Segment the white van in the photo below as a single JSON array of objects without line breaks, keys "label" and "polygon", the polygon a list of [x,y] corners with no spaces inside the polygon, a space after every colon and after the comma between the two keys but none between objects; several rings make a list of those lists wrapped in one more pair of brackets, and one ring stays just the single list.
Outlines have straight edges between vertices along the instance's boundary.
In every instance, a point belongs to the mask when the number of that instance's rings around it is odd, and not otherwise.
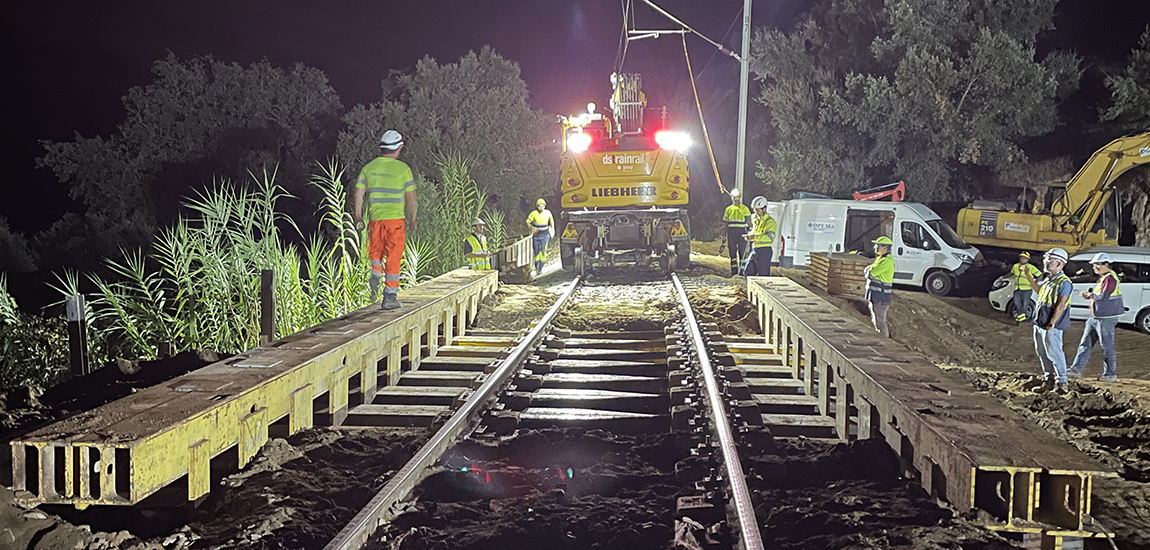
[{"label": "white van", "polygon": [[863,201],[824,199],[796,199],[773,204],[782,212],[777,218],[779,229],[774,246],[781,268],[809,266],[810,252],[856,252],[873,257],[872,241],[881,236],[888,236],[893,240],[892,255],[895,261],[894,284],[924,287],[932,295],[947,295],[955,288],[959,276],[972,266],[979,253],[977,249],[967,244],[931,209],[919,203]]},{"label": "white van", "polygon": [[[1150,248],[1128,247],[1096,247],[1072,253],[1064,271],[1073,283],[1070,316],[1072,320],[1084,320],[1089,317],[1089,301],[1081,296],[1081,292],[1092,288],[1098,279],[1089,262],[1097,252],[1106,252],[1112,257],[1111,269],[1118,275],[1121,285],[1125,313],[1117,319],[1119,323],[1131,324],[1144,333],[1150,334]],[[1006,311],[1013,317],[1013,279],[1008,273],[996,280],[988,297],[993,307],[1001,311]],[[1033,316],[1033,302],[1037,300],[1037,293],[1032,292],[1027,311],[1028,316]],[[1041,265],[1040,258],[1036,264]]]}]

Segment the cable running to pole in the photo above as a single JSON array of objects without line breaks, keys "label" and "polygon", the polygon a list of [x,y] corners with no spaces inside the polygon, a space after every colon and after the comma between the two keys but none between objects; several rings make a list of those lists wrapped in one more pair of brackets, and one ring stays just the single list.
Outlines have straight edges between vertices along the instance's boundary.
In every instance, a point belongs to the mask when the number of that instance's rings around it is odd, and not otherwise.
[{"label": "cable running to pole", "polygon": [[682,39],[685,58],[699,115],[702,130],[711,162],[720,191],[723,193],[727,192],[722,183],[720,174],[718,170],[709,135],[705,122],[703,113],[690,60],[686,40],[686,34],[682,34]]}]

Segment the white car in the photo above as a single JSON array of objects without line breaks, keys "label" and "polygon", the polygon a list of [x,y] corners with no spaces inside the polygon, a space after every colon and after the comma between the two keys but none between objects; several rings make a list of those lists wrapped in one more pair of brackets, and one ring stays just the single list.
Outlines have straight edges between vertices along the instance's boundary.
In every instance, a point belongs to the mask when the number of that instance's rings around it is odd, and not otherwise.
[{"label": "white car", "polygon": [[[1150,248],[1126,247],[1098,247],[1080,251],[1072,255],[1064,271],[1072,281],[1074,288],[1071,298],[1071,320],[1083,320],[1089,317],[1089,301],[1081,296],[1081,292],[1092,288],[1098,278],[1089,262],[1096,253],[1103,252],[1109,253],[1113,260],[1111,267],[1119,276],[1124,304],[1126,312],[1118,319],[1119,323],[1132,324],[1142,332],[1150,334]],[[991,306],[1000,311],[1006,311],[1012,319],[1015,313],[1013,302],[1014,284],[1011,275],[1007,274],[997,278],[988,296]],[[1026,315],[1031,318],[1038,293],[1032,292]]]}]

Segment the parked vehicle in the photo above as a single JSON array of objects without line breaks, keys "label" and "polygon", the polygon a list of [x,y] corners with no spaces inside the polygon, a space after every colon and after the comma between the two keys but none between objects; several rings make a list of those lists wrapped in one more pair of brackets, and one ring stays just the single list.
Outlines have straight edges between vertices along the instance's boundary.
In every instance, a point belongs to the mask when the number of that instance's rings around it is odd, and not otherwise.
[{"label": "parked vehicle", "polygon": [[780,266],[785,268],[809,266],[811,252],[855,252],[869,256],[873,254],[872,241],[880,236],[888,236],[893,240],[892,253],[896,263],[895,284],[923,287],[932,295],[948,295],[958,285],[959,277],[975,263],[980,251],[962,241],[950,226],[928,207],[919,203],[840,200],[830,199],[796,199],[772,204],[771,213],[778,211],[779,230],[774,247]]},{"label": "parked vehicle", "polygon": [[[1093,287],[1098,278],[1089,262],[1096,253],[1103,252],[1109,253],[1114,261],[1110,267],[1119,277],[1126,312],[1117,321],[1123,324],[1132,324],[1142,332],[1150,334],[1150,248],[1126,247],[1095,247],[1072,254],[1064,270],[1074,285],[1070,306],[1071,320],[1083,320],[1089,317],[1089,301],[1081,296],[1081,292]],[[1013,318],[1015,312],[1012,300],[1014,285],[1012,278],[1007,274],[997,278],[988,296],[991,306],[1000,311],[1004,311]],[[1032,291],[1027,316],[1032,317],[1034,304],[1037,299],[1037,293]]]}]

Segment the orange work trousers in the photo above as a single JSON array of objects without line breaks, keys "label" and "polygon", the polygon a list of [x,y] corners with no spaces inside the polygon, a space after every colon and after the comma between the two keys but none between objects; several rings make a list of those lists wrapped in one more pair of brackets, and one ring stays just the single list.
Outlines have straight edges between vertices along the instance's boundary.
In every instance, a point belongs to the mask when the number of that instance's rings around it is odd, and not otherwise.
[{"label": "orange work trousers", "polygon": [[391,219],[389,220],[376,220],[370,221],[368,226],[369,238],[368,254],[371,268],[377,278],[380,273],[384,274],[386,286],[393,289],[398,289],[400,281],[401,260],[403,256],[405,243],[405,219]]}]

